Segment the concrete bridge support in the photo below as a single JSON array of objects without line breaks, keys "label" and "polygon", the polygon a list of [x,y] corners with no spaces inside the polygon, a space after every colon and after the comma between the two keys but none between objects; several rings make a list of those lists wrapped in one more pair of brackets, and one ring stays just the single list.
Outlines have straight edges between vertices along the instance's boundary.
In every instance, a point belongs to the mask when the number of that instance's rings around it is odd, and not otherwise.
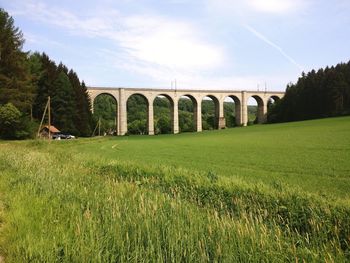
[{"label": "concrete bridge support", "polygon": [[179,133],[179,122],[178,117],[179,119],[178,115],[179,117],[178,108],[178,102],[176,101],[171,109],[172,121],[172,132],[175,134]]},{"label": "concrete bridge support", "polygon": [[125,97],[125,93],[124,89],[120,89],[119,98],[119,109],[118,113],[119,121],[119,125],[117,133],[119,135],[125,135],[127,132],[127,102]]},{"label": "concrete bridge support", "polygon": [[148,135],[154,135],[154,122],[153,115],[154,117],[153,107],[153,103],[149,103],[148,108]]},{"label": "concrete bridge support", "polygon": [[225,101],[221,100],[217,102],[219,103],[218,107],[218,129],[222,129],[226,128],[226,122],[224,114],[224,102]]},{"label": "concrete bridge support", "polygon": [[251,97],[255,98],[258,104],[258,110],[257,117],[258,123],[262,123],[266,122],[267,116],[267,107],[269,99],[278,100],[284,96],[284,92],[277,92],[241,91],[219,90],[180,90],[158,89],[145,89],[123,88],[97,88],[89,87],[88,90],[91,100],[91,110],[94,111],[93,104],[95,98],[101,94],[110,94],[116,101],[118,110],[117,119],[117,135],[125,135],[127,132],[127,100],[133,95],[138,94],[142,96],[146,99],[148,105],[147,124],[149,135],[154,135],[154,99],[158,96],[164,96],[169,99],[171,107],[172,131],[174,134],[179,133],[179,113],[178,109],[179,99],[184,96],[188,97],[192,100],[195,129],[198,132],[202,131],[202,102],[203,98],[208,96],[214,101],[215,105],[216,126],[219,129],[225,128],[226,124],[224,113],[224,106],[225,98],[230,97],[235,101],[235,117],[237,126],[246,126],[248,122],[248,99]]},{"label": "concrete bridge support", "polygon": [[194,105],[194,117],[195,129],[197,132],[201,132],[202,130],[202,109],[201,104],[198,100],[196,103],[196,105]]},{"label": "concrete bridge support", "polygon": [[242,95],[241,104],[242,104],[241,111],[241,125],[243,126],[247,126],[248,120],[248,108],[247,104],[248,100],[247,96],[246,91],[242,91]]}]

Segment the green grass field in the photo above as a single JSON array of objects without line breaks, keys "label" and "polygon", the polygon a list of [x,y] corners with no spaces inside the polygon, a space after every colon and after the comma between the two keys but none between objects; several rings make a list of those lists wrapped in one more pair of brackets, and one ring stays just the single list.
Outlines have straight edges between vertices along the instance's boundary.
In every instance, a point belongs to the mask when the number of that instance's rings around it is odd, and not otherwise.
[{"label": "green grass field", "polygon": [[345,262],[350,260],[350,117],[335,118],[273,125],[261,125],[208,132],[158,136],[131,136],[108,138],[80,139],[73,141],[30,141],[16,142],[0,141],[0,255],[4,256],[6,262],[202,262],[210,261],[237,262]]}]

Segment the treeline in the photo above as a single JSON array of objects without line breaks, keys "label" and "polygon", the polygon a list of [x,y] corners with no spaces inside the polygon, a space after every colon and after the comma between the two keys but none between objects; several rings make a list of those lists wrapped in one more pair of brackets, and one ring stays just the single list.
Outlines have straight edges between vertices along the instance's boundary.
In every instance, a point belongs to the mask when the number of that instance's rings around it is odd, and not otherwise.
[{"label": "treeline", "polygon": [[34,118],[40,119],[44,110],[48,96],[51,98],[52,118],[52,123],[63,132],[70,133],[79,136],[91,136],[93,123],[92,115],[90,109],[91,108],[90,99],[85,85],[83,81],[81,82],[76,74],[73,70],[69,70],[66,66],[61,63],[58,65],[45,54],[34,53],[29,58],[32,66],[35,65],[36,71],[31,71],[36,80],[36,95],[33,104],[33,109],[32,113]]},{"label": "treeline", "polygon": [[285,97],[270,107],[268,113],[268,122],[282,122],[303,120],[328,117],[345,115],[350,114],[350,61],[347,63],[341,63],[331,67],[326,67],[325,69],[313,70],[307,74],[303,73],[296,84],[289,84],[287,87]]},{"label": "treeline", "polygon": [[32,137],[38,127],[38,122],[41,118],[49,95],[51,99],[52,124],[63,132],[72,133],[79,136],[90,136],[93,124],[92,116],[90,112],[90,102],[84,82],[81,83],[76,73],[61,63],[58,65],[45,54],[22,52],[24,41],[23,35],[18,27],[15,27],[13,18],[4,10],[0,8],[0,138],[20,139]]}]

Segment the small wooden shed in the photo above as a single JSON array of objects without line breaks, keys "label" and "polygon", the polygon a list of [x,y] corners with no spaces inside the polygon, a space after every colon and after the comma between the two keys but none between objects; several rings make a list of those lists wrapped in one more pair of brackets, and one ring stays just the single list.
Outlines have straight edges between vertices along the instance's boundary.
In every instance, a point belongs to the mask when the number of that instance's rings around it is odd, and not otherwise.
[{"label": "small wooden shed", "polygon": [[41,138],[49,138],[49,130],[50,132],[50,137],[52,138],[53,135],[59,133],[60,133],[60,129],[59,131],[55,126],[53,126],[46,125],[42,127],[39,134]]}]

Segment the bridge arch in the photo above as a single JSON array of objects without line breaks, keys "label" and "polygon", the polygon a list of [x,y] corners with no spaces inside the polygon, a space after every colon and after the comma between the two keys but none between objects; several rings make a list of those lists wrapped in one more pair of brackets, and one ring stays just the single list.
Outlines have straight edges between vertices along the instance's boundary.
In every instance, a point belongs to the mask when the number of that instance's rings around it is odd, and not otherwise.
[{"label": "bridge arch", "polygon": [[[174,126],[174,107],[175,103],[173,98],[167,94],[161,93],[162,94],[158,94],[153,98],[152,103],[153,106],[161,106],[161,108],[159,109],[155,108],[153,112],[154,116],[154,130],[155,134],[175,133],[176,128]],[[161,114],[163,113],[158,111],[161,110],[168,112],[166,111],[170,110],[168,114]]]},{"label": "bridge arch", "polygon": [[94,105],[96,98],[100,96],[101,95],[105,95],[109,96],[113,98],[118,105],[118,99],[116,95],[111,92],[101,91],[102,92],[97,92],[90,94],[91,110],[92,113],[94,113]]},{"label": "bridge arch", "polygon": [[266,102],[267,110],[272,106],[278,101],[281,99],[280,97],[276,95],[271,95],[273,96],[269,96]]},{"label": "bridge arch", "polygon": [[93,98],[91,102],[92,111],[93,115],[93,119],[96,124],[99,123],[99,127],[98,131],[95,131],[95,134],[102,135],[116,135],[118,131],[118,99],[111,93],[105,92],[101,92],[96,94]]},{"label": "bridge arch", "polygon": [[[199,131],[198,119],[198,115],[200,112],[198,113],[198,99],[194,96],[190,94],[181,94],[177,102],[178,108],[178,115],[179,131],[182,132]],[[188,113],[185,112],[191,112],[190,117]]]},{"label": "bridge arch", "polygon": [[[259,124],[260,124],[265,122],[266,118],[265,114],[266,112],[265,107],[266,109],[266,104],[263,98],[260,96],[256,94],[252,94],[248,99],[247,104],[248,120],[248,124],[249,122],[253,122]],[[256,116],[254,120],[250,119],[249,121],[249,106],[252,104],[250,103],[255,101],[256,102],[257,110],[256,108],[255,116]]]},{"label": "bridge arch", "polygon": [[[126,116],[127,132],[130,134],[139,134],[141,135],[146,134],[150,134],[149,127],[149,119],[150,101],[148,97],[141,93],[133,93],[126,97]],[[127,114],[133,112],[135,114]],[[135,116],[132,118],[130,117]],[[152,114],[153,116],[153,111]]]},{"label": "bridge arch", "polygon": [[[203,96],[201,100],[202,118],[202,128],[203,130],[214,129],[218,129],[219,127],[220,107],[220,102],[218,98],[214,95],[210,94],[206,94],[208,95]],[[203,107],[208,107],[210,112],[211,113],[207,113],[207,116],[203,115],[204,113]],[[210,99],[213,103],[208,102]],[[208,105],[204,105],[205,102]],[[213,105],[213,110],[212,108]]]},{"label": "bridge arch", "polygon": [[[223,102],[224,112],[225,122],[225,126],[228,127],[240,126],[242,117],[241,114],[241,100],[235,95],[226,95]],[[233,108],[232,106],[227,104],[227,102],[233,102]]]}]

